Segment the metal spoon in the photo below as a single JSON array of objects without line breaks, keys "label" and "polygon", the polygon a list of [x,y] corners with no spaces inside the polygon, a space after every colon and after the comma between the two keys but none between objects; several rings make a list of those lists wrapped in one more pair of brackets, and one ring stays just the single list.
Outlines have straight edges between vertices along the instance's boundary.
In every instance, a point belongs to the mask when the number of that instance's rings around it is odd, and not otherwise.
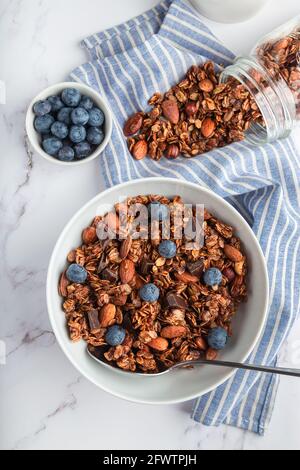
[{"label": "metal spoon", "polygon": [[[187,361],[176,364],[168,369],[159,373],[150,374],[138,373],[131,373],[137,375],[142,375],[148,377],[152,377],[161,376],[175,370],[190,367],[194,367],[200,365],[210,365],[220,367],[224,367],[236,369],[240,369],[260,372],[276,374],[285,376],[300,377],[300,369],[281,368],[277,367],[261,366],[233,362],[212,360],[200,359],[202,360]],[[93,359],[101,364],[106,367],[116,369],[112,366],[98,358],[87,348],[87,352]],[[120,370],[121,371],[129,374],[132,372],[128,372]]]}]

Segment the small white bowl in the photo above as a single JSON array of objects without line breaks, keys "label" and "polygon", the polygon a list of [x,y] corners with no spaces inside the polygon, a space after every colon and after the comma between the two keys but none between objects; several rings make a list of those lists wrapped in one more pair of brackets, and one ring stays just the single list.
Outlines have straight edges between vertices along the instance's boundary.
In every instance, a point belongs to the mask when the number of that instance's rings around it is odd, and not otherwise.
[{"label": "small white bowl", "polygon": [[[26,131],[30,142],[35,152],[50,162],[66,166],[81,165],[95,159],[103,152],[111,138],[112,130],[112,114],[108,105],[102,97],[93,89],[83,84],[74,82],[64,82],[51,86],[40,93],[34,98],[28,108],[26,116]],[[41,145],[41,138],[34,128],[34,121],[35,115],[33,111],[33,106],[37,101],[44,100],[53,95],[59,95],[65,88],[74,88],[79,90],[84,95],[89,96],[100,109],[104,112],[105,118],[104,130],[105,134],[105,138],[101,145],[99,145],[89,157],[79,160],[75,160],[71,162],[65,162],[61,161],[56,158],[51,156],[44,151]]]},{"label": "small white bowl", "polygon": [[107,392],[130,401],[152,404],[168,404],[186,401],[211,391],[231,377],[235,370],[205,366],[191,370],[175,371],[159,377],[143,376],[125,373],[117,369],[105,367],[91,359],[86,351],[87,344],[83,341],[75,344],[70,341],[66,325],[65,315],[62,309],[62,299],[58,294],[58,284],[61,272],[66,268],[66,256],[71,250],[80,245],[82,230],[89,225],[96,215],[102,215],[113,208],[114,204],[128,197],[146,194],[158,194],[171,197],[177,195],[181,196],[186,203],[204,204],[206,208],[222,220],[233,226],[241,240],[249,262],[249,276],[248,280],[249,296],[248,302],[241,305],[237,314],[233,321],[233,336],[230,340],[227,347],[221,354],[221,359],[239,362],[244,362],[252,351],[260,337],[266,320],[268,304],[268,278],[266,266],[262,251],[250,227],[241,215],[229,204],[211,191],[195,184],[167,178],[147,178],[126,183],[112,188],[98,195],[77,212],[62,232],[54,249],[49,265],[47,283],[47,302],[49,315],[54,333],[65,354],[82,375]]}]

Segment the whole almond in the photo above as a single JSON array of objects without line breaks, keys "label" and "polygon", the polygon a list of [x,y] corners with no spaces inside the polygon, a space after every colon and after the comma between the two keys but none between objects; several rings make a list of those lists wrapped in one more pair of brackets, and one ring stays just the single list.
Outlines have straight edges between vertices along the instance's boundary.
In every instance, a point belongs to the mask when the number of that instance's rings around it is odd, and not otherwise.
[{"label": "whole almond", "polygon": [[192,102],[188,102],[185,106],[185,113],[186,113],[188,117],[190,117],[196,114],[198,107],[196,103],[191,101]]},{"label": "whole almond", "polygon": [[171,100],[167,100],[162,103],[162,110],[164,117],[168,120],[173,124],[178,124],[180,115],[178,106],[176,102]]},{"label": "whole almond", "polygon": [[176,144],[172,144],[168,146],[165,153],[165,157],[169,159],[176,159],[179,155],[179,148]]},{"label": "whole almond", "polygon": [[105,328],[110,326],[114,324],[115,323],[116,309],[115,305],[111,304],[107,304],[102,307],[99,315],[99,319],[101,327]]},{"label": "whole almond", "polygon": [[199,84],[199,88],[204,92],[208,92],[207,93],[211,92],[214,88],[214,86],[211,80],[207,79],[202,79]]},{"label": "whole almond", "polygon": [[157,337],[149,342],[147,345],[151,347],[153,349],[158,351],[163,352],[167,350],[169,345],[167,340],[166,339],[161,337]]},{"label": "whole almond", "polygon": [[83,242],[86,244],[88,244],[95,243],[93,242],[97,241],[98,236],[97,238],[96,228],[94,227],[88,227],[83,231],[82,236]]},{"label": "whole almond", "polygon": [[130,259],[126,259],[121,262],[119,272],[120,277],[122,284],[127,284],[132,281],[135,275],[135,265]]},{"label": "whole almond", "polygon": [[67,278],[66,275],[66,271],[64,271],[61,276],[60,278],[58,292],[59,290],[59,294],[63,297],[67,297],[68,294],[67,287],[70,283]]},{"label": "whole almond", "polygon": [[132,240],[131,236],[129,236],[124,240],[123,240],[121,245],[120,252],[120,257],[123,259],[127,258],[128,255],[130,251],[132,244]]},{"label": "whole almond", "polygon": [[202,123],[201,129],[202,135],[206,138],[208,138],[212,136],[214,132],[216,127],[215,123],[212,119],[208,117],[207,119],[206,117]]},{"label": "whole almond", "polygon": [[205,351],[207,350],[207,344],[205,340],[201,337],[197,337],[195,340],[195,343],[198,349]]},{"label": "whole almond", "polygon": [[183,326],[166,326],[168,327],[164,327],[161,332],[161,337],[169,339],[172,339],[186,335],[187,331],[187,329]]},{"label": "whole almond", "polygon": [[218,351],[214,349],[210,348],[206,351],[206,359],[209,360],[216,360],[218,356]]},{"label": "whole almond", "polygon": [[128,137],[135,135],[141,128],[143,123],[143,118],[141,113],[136,113],[127,120],[124,127],[124,134],[127,138]]},{"label": "whole almond", "polygon": [[144,159],[147,155],[148,151],[148,145],[146,141],[144,140],[140,140],[138,141],[137,141],[132,150],[132,154],[133,156],[136,160],[140,160]]},{"label": "whole almond", "polygon": [[244,258],[241,252],[237,249],[231,245],[225,244],[224,248],[224,252],[227,258],[236,263],[242,261]]},{"label": "whole almond", "polygon": [[185,273],[175,273],[175,278],[181,282],[188,283],[195,283],[199,282],[199,278],[198,277],[191,274],[187,272],[183,272]]}]

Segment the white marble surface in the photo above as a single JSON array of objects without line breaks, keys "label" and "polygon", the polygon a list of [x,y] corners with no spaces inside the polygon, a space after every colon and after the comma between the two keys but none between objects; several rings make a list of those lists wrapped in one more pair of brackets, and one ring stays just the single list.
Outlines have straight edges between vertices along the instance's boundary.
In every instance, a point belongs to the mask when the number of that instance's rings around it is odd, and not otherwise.
[{"label": "white marble surface", "polygon": [[[88,34],[123,21],[145,10],[155,4],[156,0],[115,0],[110,3],[104,0],[0,0],[0,79],[7,84],[7,104],[0,106],[0,132],[1,154],[0,188],[1,316],[0,340],[7,345],[7,364],[0,366],[0,449],[119,449],[251,449],[300,448],[300,410],[299,406],[300,382],[295,379],[282,379],[273,418],[266,436],[262,438],[249,433],[223,426],[217,429],[195,424],[189,417],[191,403],[174,406],[154,407],[129,404],[106,394],[82,378],[70,364],[56,343],[48,321],[45,300],[45,280],[48,260],[57,237],[70,216],[102,188],[99,163],[95,162],[79,168],[59,168],[31,155],[24,145],[24,118],[26,106],[35,94],[48,85],[63,80],[71,69],[86,59],[78,44],[79,40]],[[299,0],[287,0],[283,3],[273,0],[271,8],[247,23],[233,26],[209,23],[236,53],[246,53],[255,40],[278,24],[299,12]],[[300,334],[298,325],[282,349],[281,364],[300,366]]]}]

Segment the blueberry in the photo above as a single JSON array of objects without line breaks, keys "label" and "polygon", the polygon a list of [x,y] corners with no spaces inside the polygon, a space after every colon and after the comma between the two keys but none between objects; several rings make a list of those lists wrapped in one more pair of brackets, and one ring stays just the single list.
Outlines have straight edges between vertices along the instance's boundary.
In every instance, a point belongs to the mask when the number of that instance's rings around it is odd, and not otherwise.
[{"label": "blueberry", "polygon": [[139,292],[139,295],[142,300],[146,302],[153,303],[157,301],[159,299],[160,293],[159,289],[154,285],[154,284],[150,283],[142,287]]},{"label": "blueberry", "polygon": [[64,107],[64,105],[60,97],[55,95],[48,97],[47,101],[51,104],[52,112],[57,112]]},{"label": "blueberry", "polygon": [[53,123],[51,127],[51,131],[54,136],[60,139],[63,139],[67,137],[69,132],[68,126],[64,123],[57,121]]},{"label": "blueberry", "polygon": [[91,127],[88,129],[87,136],[87,140],[90,144],[95,145],[99,145],[103,142],[105,135],[104,137],[104,132],[100,129],[96,127]]},{"label": "blueberry", "polygon": [[222,274],[220,270],[216,268],[209,268],[206,272],[205,270],[204,276],[203,278],[206,285],[211,286],[217,286],[221,284],[222,282]]},{"label": "blueberry", "polygon": [[75,153],[72,147],[66,145],[60,149],[58,154],[58,158],[59,160],[69,162],[74,160],[75,154]]},{"label": "blueberry", "polygon": [[92,149],[89,143],[84,141],[75,145],[75,154],[76,158],[81,159],[88,157],[92,152]]},{"label": "blueberry", "polygon": [[93,127],[100,127],[103,125],[105,118],[103,111],[98,108],[94,107],[89,113],[89,119],[88,124]]},{"label": "blueberry", "polygon": [[220,350],[224,349],[227,343],[228,339],[228,335],[226,330],[220,327],[218,327],[210,330],[209,331],[207,339],[208,343],[210,347],[216,350]]},{"label": "blueberry", "polygon": [[36,117],[34,121],[34,126],[37,132],[41,133],[42,134],[46,134],[50,133],[50,129],[54,121],[54,119],[51,115],[47,114],[47,115]]},{"label": "blueberry", "polygon": [[55,137],[51,137],[49,138],[44,140],[42,144],[43,148],[47,154],[52,155],[50,156],[55,156],[57,155],[59,151],[63,146],[62,141]]},{"label": "blueberry", "polygon": [[78,143],[83,142],[86,138],[86,131],[85,127],[81,126],[73,126],[70,128],[70,132],[69,134],[70,140],[74,143]]},{"label": "blueberry", "polygon": [[149,215],[150,216],[152,221],[163,221],[168,220],[170,212],[168,207],[165,205],[157,201],[151,203],[148,207]]},{"label": "blueberry", "polygon": [[176,255],[177,251],[177,247],[175,243],[173,241],[169,240],[165,240],[161,242],[158,249],[160,255],[165,258],[168,259],[174,258]]},{"label": "blueberry", "polygon": [[74,109],[73,110],[71,114],[71,119],[74,125],[86,125],[89,119],[89,114],[85,109],[81,107],[78,107]]},{"label": "blueberry", "polygon": [[72,108],[64,107],[58,112],[57,119],[57,120],[66,124],[66,125],[70,125],[71,123],[71,116]]},{"label": "blueberry", "polygon": [[85,268],[78,264],[71,264],[67,270],[66,272],[66,276],[69,281],[74,283],[81,284],[85,283],[85,282],[87,278],[87,272]]},{"label": "blueberry", "polygon": [[39,101],[34,104],[33,109],[35,115],[40,117],[45,115],[51,112],[52,108],[50,102],[46,101],[48,100],[42,100],[44,101]]},{"label": "blueberry", "polygon": [[126,332],[122,327],[118,325],[114,325],[108,329],[106,335],[105,334],[105,339],[108,345],[112,346],[116,346],[120,345],[124,342],[126,334]]},{"label": "blueberry", "polygon": [[89,111],[94,107],[94,103],[92,99],[91,98],[87,96],[83,96],[81,101],[79,105],[81,107],[82,107],[88,111]]},{"label": "blueberry", "polygon": [[80,94],[79,90],[78,90],[74,88],[68,88],[62,91],[62,100],[68,107],[72,107],[73,108],[78,106],[80,102],[81,98],[81,94]]}]

